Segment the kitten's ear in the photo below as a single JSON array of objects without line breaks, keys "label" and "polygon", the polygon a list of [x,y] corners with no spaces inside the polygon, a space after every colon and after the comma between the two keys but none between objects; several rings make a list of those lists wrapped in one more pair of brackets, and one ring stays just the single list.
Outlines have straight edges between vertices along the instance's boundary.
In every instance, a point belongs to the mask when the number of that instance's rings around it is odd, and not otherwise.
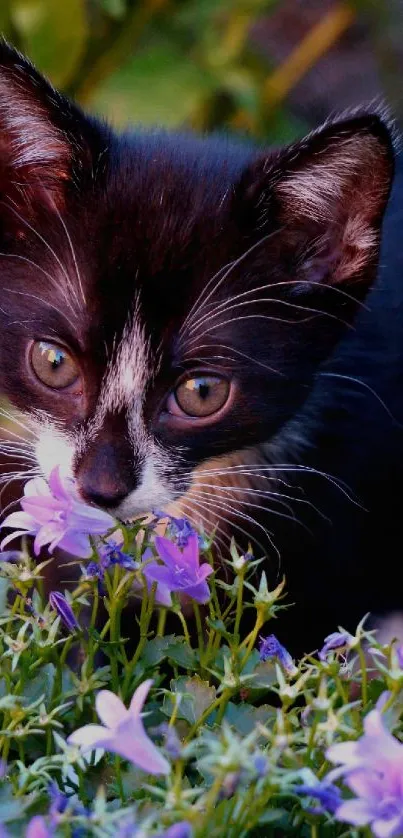
[{"label": "kitten's ear", "polygon": [[371,281],[378,256],[380,228],[390,189],[394,167],[393,145],[390,131],[381,117],[373,113],[363,113],[328,125],[282,151],[261,156],[245,171],[238,186],[236,199],[243,229],[250,236],[258,238],[277,230],[272,239],[276,255],[282,259],[293,279],[301,280],[293,287],[300,292],[321,282],[333,285],[351,283],[350,292],[360,299]]},{"label": "kitten's ear", "polygon": [[11,219],[11,206],[16,212],[23,208],[25,215],[41,204],[56,205],[59,209],[63,206],[67,185],[72,183],[86,165],[90,167],[91,124],[72,103],[56,91],[36,70],[30,62],[2,40],[0,44],[0,218],[8,213]]}]

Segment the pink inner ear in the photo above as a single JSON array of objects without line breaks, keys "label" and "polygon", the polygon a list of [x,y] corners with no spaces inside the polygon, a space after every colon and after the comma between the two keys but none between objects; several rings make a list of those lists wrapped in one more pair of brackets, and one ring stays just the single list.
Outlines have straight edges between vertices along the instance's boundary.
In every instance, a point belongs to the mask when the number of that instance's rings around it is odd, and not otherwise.
[{"label": "pink inner ear", "polygon": [[62,202],[63,183],[69,176],[71,157],[71,149],[67,139],[56,125],[52,123],[50,116],[40,98],[35,96],[35,87],[27,83],[29,79],[24,79],[22,72],[3,69],[0,76],[0,185],[3,195],[20,203],[23,195],[24,206],[35,203],[35,197],[43,201],[47,197],[60,206]]}]

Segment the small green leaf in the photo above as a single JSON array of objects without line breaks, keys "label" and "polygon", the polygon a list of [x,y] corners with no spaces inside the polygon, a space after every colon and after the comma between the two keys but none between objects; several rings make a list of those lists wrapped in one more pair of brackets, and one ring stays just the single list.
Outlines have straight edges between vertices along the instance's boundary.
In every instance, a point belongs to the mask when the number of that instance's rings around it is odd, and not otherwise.
[{"label": "small green leaf", "polygon": [[84,51],[88,30],[84,0],[13,0],[11,11],[12,22],[20,36],[24,50],[28,52],[31,58],[44,73],[48,75],[56,86],[65,86],[71,79]]},{"label": "small green leaf", "polygon": [[[177,717],[185,720],[190,724],[194,724],[208,707],[212,704],[216,696],[216,689],[206,681],[201,680],[198,676],[189,678],[182,676],[170,682],[171,692],[182,696],[179,706]],[[172,697],[168,695],[164,700],[163,712],[170,717],[174,707],[174,702]]]},{"label": "small green leaf", "polygon": [[50,701],[51,697],[56,673],[56,669],[53,663],[48,663],[35,672],[35,677],[29,680],[25,685],[23,695],[29,702],[35,702],[40,696],[44,696],[45,705]]}]

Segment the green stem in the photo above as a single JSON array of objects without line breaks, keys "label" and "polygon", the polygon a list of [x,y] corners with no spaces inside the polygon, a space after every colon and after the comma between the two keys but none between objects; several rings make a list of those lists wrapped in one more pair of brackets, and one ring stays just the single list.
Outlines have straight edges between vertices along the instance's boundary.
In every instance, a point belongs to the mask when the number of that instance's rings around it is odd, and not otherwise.
[{"label": "green stem", "polygon": [[199,653],[200,657],[200,664],[202,665],[204,650],[204,639],[202,623],[201,618],[200,609],[197,603],[193,601],[193,608],[195,616],[197,633]]},{"label": "green stem", "polygon": [[360,643],[358,649],[358,653],[360,661],[361,671],[362,698],[362,704],[364,708],[367,704],[368,696],[368,690],[367,667],[367,663],[364,651]]},{"label": "green stem", "polygon": [[159,613],[158,620],[157,632],[157,636],[162,637],[164,636],[165,626],[167,614],[167,612],[166,608],[161,608]]},{"label": "green stem", "polygon": [[257,612],[256,622],[254,628],[241,644],[238,650],[241,650],[243,646],[246,646],[246,650],[245,654],[241,660],[240,667],[241,672],[244,668],[255,646],[256,641],[258,636],[261,629],[264,624],[264,620],[259,612]]},{"label": "green stem", "polygon": [[237,644],[239,640],[239,635],[240,623],[242,614],[243,598],[243,574],[239,574],[238,579],[238,584],[236,604],[236,612],[234,628],[234,642]]},{"label": "green stem", "polygon": [[185,637],[187,643],[191,648],[191,644],[190,637],[185,619],[181,611],[179,610],[175,612],[181,622]]}]

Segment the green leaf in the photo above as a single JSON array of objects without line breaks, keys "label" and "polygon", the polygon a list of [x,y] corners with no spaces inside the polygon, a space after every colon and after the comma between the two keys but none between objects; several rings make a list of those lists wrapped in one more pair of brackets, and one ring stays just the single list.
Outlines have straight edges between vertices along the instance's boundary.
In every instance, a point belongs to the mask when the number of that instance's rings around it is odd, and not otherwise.
[{"label": "green leaf", "polygon": [[237,704],[229,702],[226,709],[225,715],[225,719],[230,725],[236,729],[237,733],[243,736],[247,735],[255,729],[257,723],[266,724],[274,721],[276,714],[275,709],[269,705],[262,705],[258,708],[245,703]]},{"label": "green leaf", "polygon": [[198,657],[195,651],[191,649],[184,638],[176,638],[175,642],[169,644],[167,651],[167,657],[179,666],[186,669],[196,669]]},{"label": "green leaf", "polygon": [[[187,678],[183,676],[171,681],[170,685],[172,693],[182,696],[179,707],[178,714],[178,718],[183,719],[192,725],[198,720],[203,713],[213,702],[216,696],[216,689],[206,681],[201,680],[198,676]],[[164,699],[163,712],[170,717],[174,707],[174,701],[173,697],[168,695]]]},{"label": "green leaf", "polygon": [[175,639],[174,635],[169,635],[162,637],[156,637],[147,641],[141,659],[142,663],[147,667],[157,667],[167,656],[167,650],[171,642]]},{"label": "green leaf", "polygon": [[92,106],[104,113],[116,124],[126,124],[128,120],[137,123],[175,127],[185,122],[191,116],[213,89],[213,81],[209,74],[180,49],[171,43],[156,43],[147,46],[146,50],[139,52],[103,83],[99,87],[92,100]]},{"label": "green leaf", "polygon": [[29,680],[24,687],[23,696],[30,702],[34,702],[42,696],[44,696],[45,705],[49,702],[51,698],[56,673],[56,669],[53,663],[48,663],[35,672],[35,677]]},{"label": "green leaf", "polygon": [[88,30],[84,0],[13,0],[11,11],[12,22],[19,34],[23,47],[43,73],[48,75],[56,86],[65,86],[71,80],[81,58],[86,44]]}]

